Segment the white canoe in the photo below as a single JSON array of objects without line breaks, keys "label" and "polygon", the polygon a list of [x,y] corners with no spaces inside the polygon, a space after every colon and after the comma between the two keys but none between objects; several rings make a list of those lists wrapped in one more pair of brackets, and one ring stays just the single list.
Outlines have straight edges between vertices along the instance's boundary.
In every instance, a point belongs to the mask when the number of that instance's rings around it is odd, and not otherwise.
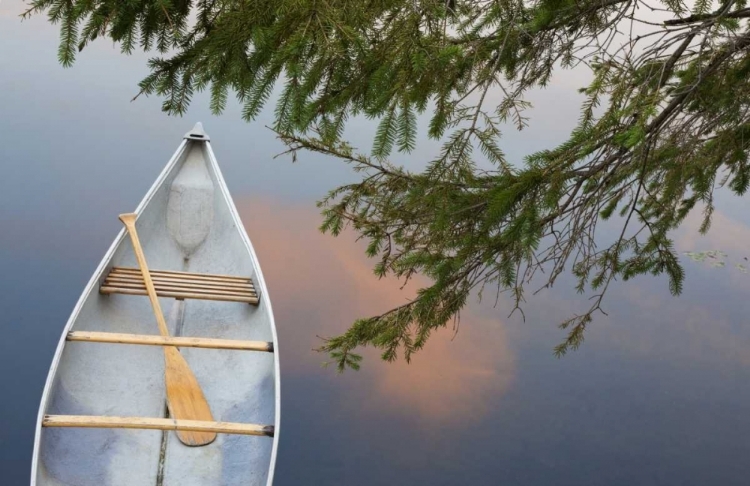
[{"label": "white canoe", "polygon": [[[136,210],[138,233],[170,332],[170,342],[160,339],[154,314],[138,271],[133,249],[124,229],[120,232],[84,290],[67,323],[54,357],[41,400],[32,461],[31,485],[120,486],[272,485],[279,433],[280,405],[278,346],[271,305],[258,261],[230,196],[203,128],[199,123],[187,136]],[[166,418],[163,345],[177,345],[202,387],[215,421],[186,424],[191,427],[212,427],[221,432],[213,443],[199,447],[183,446],[172,429],[178,421]]]}]

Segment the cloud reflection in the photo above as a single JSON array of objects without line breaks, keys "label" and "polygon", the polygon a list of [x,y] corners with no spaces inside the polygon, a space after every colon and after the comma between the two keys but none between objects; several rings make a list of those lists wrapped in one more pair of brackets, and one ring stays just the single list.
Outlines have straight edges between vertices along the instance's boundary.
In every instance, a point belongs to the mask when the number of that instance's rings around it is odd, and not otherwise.
[{"label": "cloud reflection", "polygon": [[[412,295],[413,289],[401,290],[397,281],[378,280],[372,271],[372,263],[364,257],[363,245],[354,242],[354,234],[346,233],[337,238],[322,234],[316,229],[321,217],[312,205],[291,205],[263,198],[237,198],[237,206],[260,260],[272,299],[279,334],[283,373],[306,374],[320,373],[333,374],[332,370],[319,371],[325,356],[311,350],[322,343],[317,336],[330,336],[343,332],[356,318],[381,313],[404,302]],[[369,382],[364,387],[370,394],[362,405],[362,413],[386,409],[424,423],[478,420],[497,406],[497,400],[511,385],[515,371],[514,356],[508,345],[503,325],[500,321],[481,316],[470,309],[463,313],[458,334],[449,327],[433,334],[426,347],[414,356],[412,362],[380,363],[375,353],[366,353],[365,367],[356,378]]]}]

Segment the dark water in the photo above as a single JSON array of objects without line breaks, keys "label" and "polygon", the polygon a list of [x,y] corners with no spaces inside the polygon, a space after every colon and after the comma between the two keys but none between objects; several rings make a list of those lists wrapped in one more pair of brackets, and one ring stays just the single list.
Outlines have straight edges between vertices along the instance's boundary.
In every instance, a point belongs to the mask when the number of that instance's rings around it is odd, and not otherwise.
[{"label": "dark water", "polygon": [[[386,310],[407,298],[393,282],[377,282],[351,235],[336,239],[316,233],[319,221],[313,202],[333,186],[352,178],[345,165],[308,156],[299,165],[271,158],[282,149],[259,122],[250,126],[239,121],[236,108],[220,118],[211,118],[201,97],[187,119],[171,119],[159,113],[159,99],[129,100],[143,71],[144,56],[123,57],[103,43],[82,57],[75,69],[65,71],[55,63],[56,32],[40,20],[20,24],[15,16],[23,4],[5,1],[0,4],[0,338],[0,471],[3,485],[27,484],[38,401],[58,337],[80,293],[120,226],[115,215],[134,208],[194,121],[202,119],[262,265],[276,312],[282,367],[282,428],[276,485],[494,484],[682,484],[747,484],[750,473],[750,413],[750,328],[748,324],[749,275],[685,261],[688,277],[682,297],[670,298],[664,279],[645,278],[612,288],[606,308],[610,315],[594,321],[582,349],[558,361],[550,352],[564,335],[554,325],[587,304],[564,283],[528,303],[525,322],[508,316],[506,300],[496,307],[475,304],[464,314],[459,333],[439,332],[411,365],[381,363],[370,353],[361,372],[338,375],[319,366],[324,358],[311,350],[320,343],[316,336],[342,332],[354,318]],[[746,202],[724,198],[710,237],[696,239],[694,219],[675,238],[681,250],[720,248],[741,259],[750,240]]]}]

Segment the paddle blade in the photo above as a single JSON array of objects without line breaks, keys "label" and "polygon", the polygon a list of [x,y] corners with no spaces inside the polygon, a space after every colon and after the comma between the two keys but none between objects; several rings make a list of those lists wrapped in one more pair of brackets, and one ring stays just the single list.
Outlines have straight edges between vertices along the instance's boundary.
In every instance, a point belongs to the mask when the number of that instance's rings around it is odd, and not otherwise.
[{"label": "paddle blade", "polygon": [[[214,421],[206,399],[197,380],[185,359],[175,347],[165,347],[165,375],[167,398],[167,403],[171,417],[177,419]],[[190,446],[200,446],[209,444],[215,440],[217,433],[209,432],[177,431],[178,438],[184,444]]]}]

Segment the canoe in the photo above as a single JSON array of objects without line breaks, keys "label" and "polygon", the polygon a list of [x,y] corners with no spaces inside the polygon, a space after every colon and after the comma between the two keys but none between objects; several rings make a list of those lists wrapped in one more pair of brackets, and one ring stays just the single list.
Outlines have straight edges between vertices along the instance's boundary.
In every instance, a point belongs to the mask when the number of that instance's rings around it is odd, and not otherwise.
[{"label": "canoe", "polygon": [[[259,263],[222,177],[208,137],[200,123],[190,131],[137,208],[136,228],[169,332],[168,337],[161,337],[131,242],[124,228],[110,247],[80,297],[62,333],[43,392],[35,434],[30,485],[131,485],[272,485],[279,436],[280,400],[278,345],[271,304]],[[165,402],[165,349],[179,349],[202,388],[214,421],[170,418]],[[208,445],[189,447],[178,440],[177,431],[217,431],[216,439]]]}]

